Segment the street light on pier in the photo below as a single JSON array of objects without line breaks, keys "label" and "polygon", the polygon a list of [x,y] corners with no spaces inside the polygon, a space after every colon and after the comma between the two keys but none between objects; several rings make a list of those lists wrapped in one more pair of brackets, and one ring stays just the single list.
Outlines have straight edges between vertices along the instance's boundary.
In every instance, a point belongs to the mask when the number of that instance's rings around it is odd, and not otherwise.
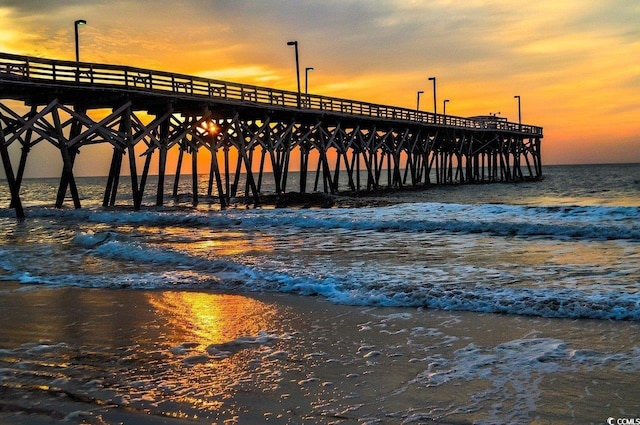
[{"label": "street light on pier", "polygon": [[436,98],[436,77],[429,77],[428,80],[433,81],[433,97],[434,117],[434,124],[437,119],[437,115]]},{"label": "street light on pier", "polygon": [[301,106],[301,100],[300,77],[299,59],[298,48],[298,41],[291,41],[286,43],[288,44],[286,45],[293,46],[294,46],[295,50],[296,69],[297,81],[297,107],[300,108]]},{"label": "street light on pier", "polygon": [[309,71],[313,71],[315,69],[312,67],[306,67],[305,70],[305,94],[308,94],[308,73]]},{"label": "street light on pier", "polygon": [[445,99],[443,102],[443,119],[445,126],[446,124],[446,119],[447,121],[446,114],[446,105],[449,101],[449,99]]},{"label": "street light on pier", "polygon": [[521,115],[521,100],[520,95],[515,95],[514,98],[516,98],[518,101],[518,116],[519,128],[520,132],[522,130]]},{"label": "street light on pier", "polygon": [[438,121],[438,109],[436,106],[436,77],[429,77],[429,81],[433,81],[433,122],[435,125]]},{"label": "street light on pier", "polygon": [[86,20],[77,20],[74,22],[75,36],[75,48],[76,62],[79,62],[79,30],[78,30],[80,25],[85,25],[87,24]]},{"label": "street light on pier", "polygon": [[416,111],[419,111],[420,109],[420,96],[425,92],[423,91],[417,91],[417,102]]}]

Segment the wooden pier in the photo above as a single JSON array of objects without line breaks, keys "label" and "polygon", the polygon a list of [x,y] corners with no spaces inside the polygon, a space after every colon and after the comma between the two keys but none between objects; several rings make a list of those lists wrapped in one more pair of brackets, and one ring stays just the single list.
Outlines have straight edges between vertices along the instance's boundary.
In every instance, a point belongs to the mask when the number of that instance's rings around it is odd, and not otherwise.
[{"label": "wooden pier", "polygon": [[[404,108],[234,83],[132,67],[54,60],[0,53],[0,153],[16,217],[24,217],[20,188],[30,150],[39,142],[49,142],[58,149],[63,163],[55,207],[61,207],[69,190],[75,208],[80,208],[80,199],[74,177],[74,160],[82,147],[105,142],[112,146],[111,166],[103,198],[104,207],[114,206],[125,155],[131,180],[133,208],[140,209],[151,162],[155,154],[158,162],[157,205],[163,205],[168,151],[178,150],[178,164],[173,194],[177,196],[177,185],[184,156],[191,156],[193,204],[198,204],[197,155],[204,150],[210,158],[207,194],[212,195],[214,187],[222,209],[236,196],[239,174],[246,173],[246,195],[259,204],[264,171],[271,168],[277,192],[296,191],[305,193],[312,189],[308,176],[315,171],[313,190],[336,194],[341,173],[347,173],[349,191],[369,191],[385,187],[397,188],[436,184],[522,181],[542,178],[541,150],[542,128],[491,117],[466,118],[425,112]],[[300,170],[299,188],[288,188],[287,179],[290,170]],[[22,150],[17,166],[10,161],[9,148],[14,142]],[[91,111],[106,109],[111,113],[99,120],[92,119]],[[135,148],[145,157],[143,169],[138,171]],[[11,107],[17,100],[22,108]]]}]

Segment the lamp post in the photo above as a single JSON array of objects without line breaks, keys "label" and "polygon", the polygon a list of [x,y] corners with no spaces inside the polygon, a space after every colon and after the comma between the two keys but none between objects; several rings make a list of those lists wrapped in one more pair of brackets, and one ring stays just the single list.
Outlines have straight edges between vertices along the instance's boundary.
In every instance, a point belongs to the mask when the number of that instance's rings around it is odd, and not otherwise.
[{"label": "lamp post", "polygon": [[291,41],[286,43],[288,44],[286,45],[293,46],[294,46],[295,50],[296,69],[297,81],[297,105],[299,109],[301,106],[301,100],[300,77],[299,60],[298,49],[298,41]]},{"label": "lamp post", "polygon": [[306,67],[305,70],[305,94],[308,94],[308,73],[309,71],[313,71],[315,69],[312,67]]},{"label": "lamp post", "polygon": [[446,105],[449,101],[449,99],[445,99],[443,102],[443,118],[445,126],[446,124],[446,119],[447,121],[446,112]]},{"label": "lamp post", "polygon": [[86,25],[86,20],[77,20],[74,22],[75,36],[75,48],[76,62],[79,62],[79,33],[78,29],[80,25]]},{"label": "lamp post", "polygon": [[519,128],[520,132],[522,130],[521,115],[521,100],[520,95],[515,95],[514,98],[516,98],[518,101],[518,116]]},{"label": "lamp post", "polygon": [[417,91],[417,102],[416,111],[419,111],[420,109],[420,96],[425,92],[423,91]]},{"label": "lamp post", "polygon": [[436,97],[436,77],[429,77],[428,80],[433,81],[433,97],[434,117],[434,122],[436,121],[437,117]]}]

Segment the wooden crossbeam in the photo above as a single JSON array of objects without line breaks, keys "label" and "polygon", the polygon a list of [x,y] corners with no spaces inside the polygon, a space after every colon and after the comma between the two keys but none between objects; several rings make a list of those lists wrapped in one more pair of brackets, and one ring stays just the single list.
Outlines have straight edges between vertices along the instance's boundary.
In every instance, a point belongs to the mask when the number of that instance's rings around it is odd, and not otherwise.
[{"label": "wooden crossbeam", "polygon": [[71,147],[83,140],[97,133],[101,135],[104,139],[106,141],[114,145],[117,144],[126,145],[122,137],[122,132],[120,131],[116,133],[108,130],[108,125],[121,120],[123,112],[129,110],[133,102],[129,101],[112,111],[112,113],[98,122],[95,122],[85,114],[81,114],[63,107],[65,111],[73,115],[73,117],[87,126],[87,130],[79,134],[68,141],[67,146]]},{"label": "wooden crossbeam", "polygon": [[9,114],[19,124],[11,137],[5,141],[5,146],[9,146],[23,133],[29,130],[31,130],[35,132],[45,139],[56,145],[58,142],[57,135],[50,131],[46,131],[37,126],[39,124],[43,124],[51,128],[50,124],[42,119],[48,114],[56,108],[59,104],[57,99],[54,99],[39,112],[34,115],[30,113],[26,116],[33,115],[27,119],[26,119],[0,103],[0,107],[4,112]]}]

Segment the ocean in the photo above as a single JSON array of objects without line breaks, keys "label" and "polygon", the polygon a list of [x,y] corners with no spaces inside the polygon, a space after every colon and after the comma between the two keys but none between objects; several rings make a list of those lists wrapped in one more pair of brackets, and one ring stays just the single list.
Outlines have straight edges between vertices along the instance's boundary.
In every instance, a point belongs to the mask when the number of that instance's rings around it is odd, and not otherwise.
[{"label": "ocean", "polygon": [[[141,211],[132,211],[126,184],[121,187],[117,208],[101,209],[105,178],[78,178],[83,209],[53,209],[57,179],[27,179],[21,192],[28,219],[19,223],[8,208],[8,189],[0,194],[0,309],[0,423],[54,423],[60,419],[80,423],[390,423],[593,423],[640,418],[640,172],[640,164],[545,166],[543,181],[433,187],[425,190],[378,194],[370,206],[330,208],[253,208],[239,204],[221,212],[214,199],[202,198],[198,207],[190,207],[188,194],[157,209],[149,196]],[[189,193],[190,178],[183,179],[182,193]],[[156,193],[150,180],[148,194]]]}]

